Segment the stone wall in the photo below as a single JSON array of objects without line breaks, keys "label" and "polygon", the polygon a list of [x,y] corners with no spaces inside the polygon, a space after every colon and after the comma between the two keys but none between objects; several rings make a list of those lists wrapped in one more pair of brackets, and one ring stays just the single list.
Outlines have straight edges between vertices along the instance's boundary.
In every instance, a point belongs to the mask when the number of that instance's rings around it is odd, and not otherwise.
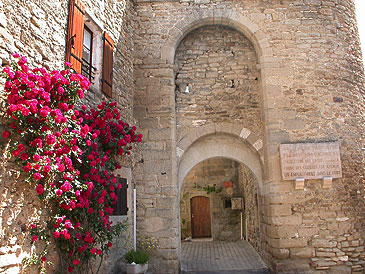
[{"label": "stone wall", "polygon": [[[365,191],[363,154],[364,130],[364,78],[353,4],[352,0],[333,0],[263,1],[182,0],[178,1],[137,1],[137,17],[135,39],[136,113],[146,136],[144,162],[139,164],[137,184],[141,183],[141,193],[152,184],[159,189],[157,195],[139,195],[138,202],[148,205],[148,214],[141,210],[141,229],[156,235],[163,234],[163,238],[175,239],[179,225],[174,207],[178,207],[176,175],[180,159],[184,159],[185,150],[175,150],[176,142],[190,144],[189,140],[199,140],[205,132],[196,131],[185,141],[190,131],[181,131],[179,117],[189,120],[200,120],[190,118],[192,108],[195,89],[191,89],[193,94],[175,93],[175,74],[180,68],[174,64],[175,50],[185,36],[194,35],[194,30],[207,25],[222,25],[234,28],[244,34],[253,44],[258,62],[260,90],[260,102],[263,125],[264,183],[259,191],[265,208],[263,217],[261,254],[274,270],[305,273],[314,270],[337,269],[341,271],[362,270],[364,263],[364,200]],[[293,181],[282,181],[280,169],[279,144],[284,143],[334,141],[340,142],[343,173],[343,179],[335,179],[332,189],[322,189],[320,180],[306,181],[304,190],[295,190]],[[179,244],[174,240],[161,247],[162,251],[154,261],[174,273],[178,267]],[[152,197],[169,200],[169,207],[163,207],[164,215],[159,214],[161,209]],[[150,230],[147,224],[150,220],[156,223],[165,224]],[[228,132],[237,130],[230,127],[222,130]],[[189,60],[189,53],[185,52],[185,60]],[[199,158],[203,158],[204,152],[199,152]],[[211,42],[207,48],[216,46]],[[189,111],[179,116],[181,111]],[[199,107],[206,112],[210,110]]]},{"label": "stone wall", "polygon": [[[65,61],[65,50],[67,30],[68,10],[68,1],[39,1],[35,0],[29,1],[11,1],[5,0],[0,2],[0,65],[5,66],[9,64],[11,54],[17,52],[22,55],[26,56],[31,66],[44,66],[49,69],[62,69]],[[26,185],[19,175],[18,168],[1,152],[0,187],[1,198],[0,215],[0,273],[19,273],[22,267],[21,262],[23,257],[29,255],[31,244],[27,235],[27,225],[33,220],[46,217],[47,211],[40,205],[36,194],[32,186]],[[113,97],[119,104],[123,118],[129,122],[134,123],[132,115],[133,95],[133,68],[132,63],[134,7],[132,1],[109,1],[81,0],[86,8],[87,16],[100,31],[107,31],[114,41],[114,76]],[[102,100],[107,99],[94,84],[85,101],[89,105],[94,106]],[[109,270],[122,255],[120,248],[126,246],[120,242],[116,244],[120,250],[113,250],[112,255],[107,261]],[[1,79],[0,88],[3,89],[3,79]],[[0,99],[3,104],[4,97],[2,95]],[[50,251],[57,257],[56,251]],[[0,120],[0,125],[3,125],[4,120]]]},{"label": "stone wall", "polygon": [[255,249],[259,251],[262,249],[261,242],[261,238],[263,233],[260,229],[260,225],[262,220],[263,209],[259,210],[259,198],[260,200],[258,191],[257,180],[251,170],[246,167],[246,166],[241,164],[238,168],[240,186],[243,190],[244,206],[244,232],[245,238]]},{"label": "stone wall", "polygon": [[177,138],[186,134],[190,128],[212,123],[225,122],[239,122],[243,126],[259,134],[262,132],[262,126],[259,105],[260,100],[257,64],[257,58],[251,42],[243,35],[237,31],[227,27],[217,25],[202,27],[189,33],[180,43],[176,51],[175,62],[177,67],[176,78],[176,108]]}]

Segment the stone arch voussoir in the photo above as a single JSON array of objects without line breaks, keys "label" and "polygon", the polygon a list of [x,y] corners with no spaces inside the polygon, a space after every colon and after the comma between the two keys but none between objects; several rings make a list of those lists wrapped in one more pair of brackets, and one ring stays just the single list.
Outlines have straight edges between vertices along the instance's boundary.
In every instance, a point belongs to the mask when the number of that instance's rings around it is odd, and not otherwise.
[{"label": "stone arch voussoir", "polygon": [[203,10],[197,10],[188,14],[177,23],[175,25],[169,32],[167,42],[161,50],[161,58],[167,60],[167,62],[173,64],[174,60],[175,50],[182,39],[191,31],[202,26],[216,24],[228,26],[233,28],[244,34],[253,44],[260,63],[264,63],[266,58],[272,59],[273,55],[269,41],[269,37],[260,29],[258,25],[253,22],[245,16],[235,11],[216,8],[208,8]]},{"label": "stone arch voussoir", "polygon": [[177,157],[178,161],[180,161],[185,151],[194,143],[199,139],[204,136],[215,134],[226,134],[234,136],[235,138],[239,138],[246,142],[253,150],[257,152],[261,160],[263,160],[263,140],[261,136],[249,129],[245,127],[238,123],[210,123],[202,126],[190,129],[188,134],[187,134],[181,139],[177,143]]},{"label": "stone arch voussoir", "polygon": [[178,169],[178,183],[180,190],[185,177],[192,168],[199,163],[207,159],[217,157],[229,158],[246,165],[255,175],[258,181],[260,192],[262,188],[263,178],[263,148],[262,139],[257,135],[241,125],[232,123],[218,123],[214,124],[209,124],[193,129],[182,139],[177,143]]}]

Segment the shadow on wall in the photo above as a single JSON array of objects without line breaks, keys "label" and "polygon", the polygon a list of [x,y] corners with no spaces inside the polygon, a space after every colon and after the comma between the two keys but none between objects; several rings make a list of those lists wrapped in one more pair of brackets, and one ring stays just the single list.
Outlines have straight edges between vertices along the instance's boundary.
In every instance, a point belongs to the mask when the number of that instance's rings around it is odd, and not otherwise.
[{"label": "shadow on wall", "polygon": [[[31,239],[29,232],[29,228],[31,224],[35,224],[37,219],[46,219],[48,214],[46,206],[42,204],[32,186],[25,184],[23,176],[21,176],[17,166],[13,163],[8,161],[6,151],[2,148],[1,166],[0,175],[1,192],[0,223],[0,241],[1,249],[0,253],[1,269],[8,273],[34,273],[38,272],[38,268],[33,266],[26,268],[26,264],[22,264],[23,259],[28,258],[33,250]],[[56,263],[54,266],[48,266],[46,270],[55,271],[58,261],[57,250],[51,249],[46,257]],[[44,247],[40,246],[38,248],[40,252]]]}]

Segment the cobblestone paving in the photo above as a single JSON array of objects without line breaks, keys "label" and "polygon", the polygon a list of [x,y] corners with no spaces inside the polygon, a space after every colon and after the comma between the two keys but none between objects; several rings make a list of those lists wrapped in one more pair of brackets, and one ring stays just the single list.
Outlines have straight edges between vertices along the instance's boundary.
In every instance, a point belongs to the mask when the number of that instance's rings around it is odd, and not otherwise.
[{"label": "cobblestone paving", "polygon": [[228,242],[212,241],[214,242],[186,242],[182,243],[182,265],[181,267],[182,273],[194,273],[198,274],[219,273],[254,273],[259,274],[270,273],[266,265],[258,254],[250,244],[246,241]]}]

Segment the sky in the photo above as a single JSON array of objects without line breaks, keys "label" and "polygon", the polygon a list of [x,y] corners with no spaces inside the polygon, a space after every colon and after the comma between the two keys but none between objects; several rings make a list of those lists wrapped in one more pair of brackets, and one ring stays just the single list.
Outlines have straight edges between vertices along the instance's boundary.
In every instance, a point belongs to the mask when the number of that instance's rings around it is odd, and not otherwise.
[{"label": "sky", "polygon": [[[355,2],[357,17],[358,27],[360,36],[361,44],[362,49],[363,57],[365,57],[365,18],[364,14],[365,10],[365,0],[355,0]],[[365,58],[362,59],[365,60]]]}]

